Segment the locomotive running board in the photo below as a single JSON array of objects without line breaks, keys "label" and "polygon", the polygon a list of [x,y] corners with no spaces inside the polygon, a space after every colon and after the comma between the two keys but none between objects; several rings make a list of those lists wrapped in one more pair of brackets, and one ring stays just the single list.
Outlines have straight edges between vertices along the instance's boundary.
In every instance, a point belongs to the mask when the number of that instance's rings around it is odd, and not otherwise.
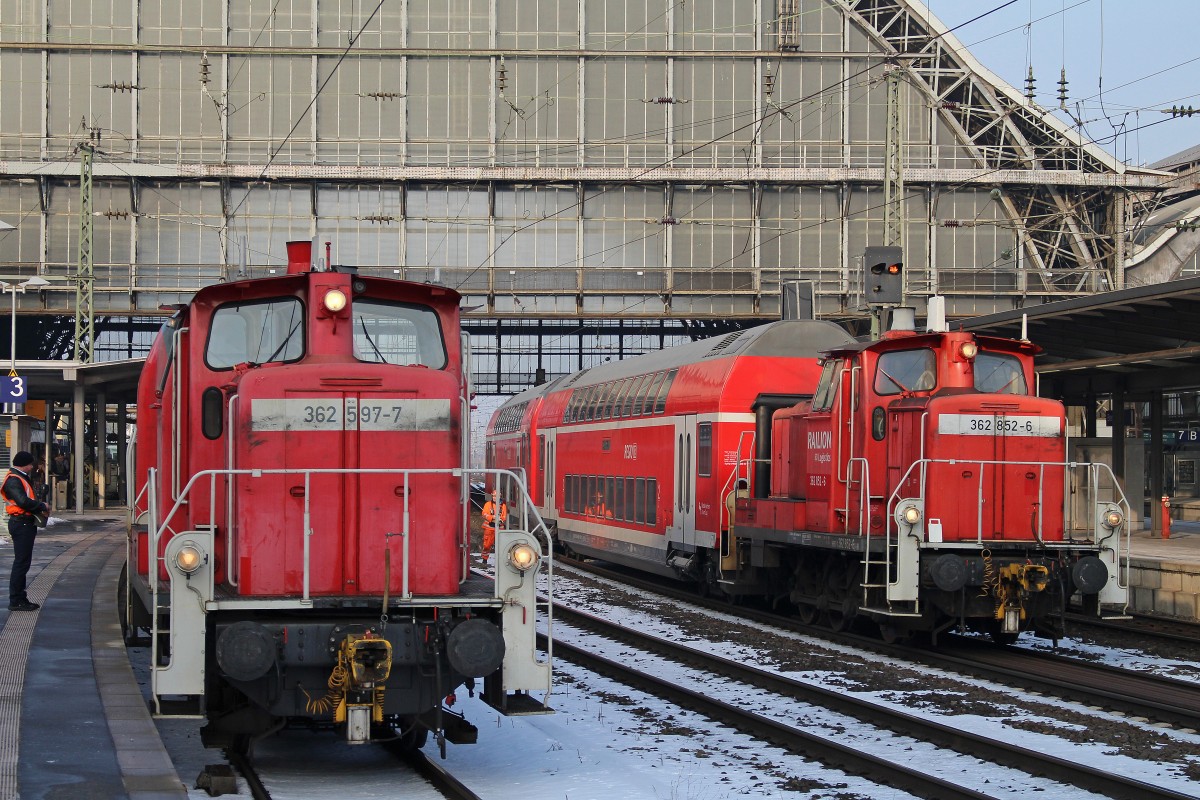
[{"label": "locomotive running board", "polygon": [[907,611],[897,611],[888,609],[869,607],[859,607],[858,613],[865,615],[889,617],[890,618],[920,618],[924,615],[920,613]]}]

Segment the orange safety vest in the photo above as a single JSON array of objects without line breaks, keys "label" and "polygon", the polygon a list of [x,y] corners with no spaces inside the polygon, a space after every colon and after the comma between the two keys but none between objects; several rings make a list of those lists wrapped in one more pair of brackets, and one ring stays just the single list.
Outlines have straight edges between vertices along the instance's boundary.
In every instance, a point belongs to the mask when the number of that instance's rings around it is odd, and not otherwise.
[{"label": "orange safety vest", "polygon": [[[5,510],[9,516],[28,515],[32,516],[34,512],[30,512],[23,509],[7,497],[3,490],[2,484],[0,484],[0,496],[3,496],[6,502]],[[10,469],[3,482],[6,483],[9,476],[17,477],[23,485],[27,496],[32,499],[34,495],[33,489],[31,483],[20,473]]]},{"label": "orange safety vest", "polygon": [[[483,507],[482,512],[485,521],[484,527],[495,528],[495,505],[492,500],[488,500]],[[501,500],[499,516],[501,525],[505,523],[507,518],[507,508],[505,503]]]}]

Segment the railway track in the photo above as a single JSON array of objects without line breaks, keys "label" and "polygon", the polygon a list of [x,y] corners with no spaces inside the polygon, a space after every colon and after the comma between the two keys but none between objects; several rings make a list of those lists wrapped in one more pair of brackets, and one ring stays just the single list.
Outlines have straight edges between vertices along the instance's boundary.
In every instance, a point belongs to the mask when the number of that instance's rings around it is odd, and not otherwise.
[{"label": "railway track", "polygon": [[1124,633],[1165,642],[1177,643],[1200,647],[1200,626],[1195,623],[1151,617],[1146,615],[1134,614],[1130,620],[1098,619],[1093,616],[1074,613],[1067,613],[1066,618],[1069,623],[1082,628]]},{"label": "railway track", "polygon": [[[448,771],[443,764],[428,756],[422,751],[405,750],[384,745],[379,745],[393,754],[395,758],[428,784],[430,797],[439,796],[448,800],[483,800]],[[246,782],[253,800],[273,800],[269,787],[270,777],[261,775],[252,758],[236,751],[226,750],[224,754],[228,762]],[[344,776],[328,775],[330,794],[340,793],[344,796],[355,796],[356,792],[351,784],[347,784]],[[404,792],[404,797],[417,797],[422,795],[408,787]],[[395,765],[385,766],[384,769],[396,769]]]},{"label": "railway track", "polygon": [[942,637],[942,647],[936,650],[900,644],[889,645],[875,638],[803,624],[794,618],[736,605],[723,600],[699,597],[695,592],[560,557],[557,565],[572,567],[594,575],[710,609],[737,615],[744,619],[864,649],[882,655],[970,675],[1022,689],[1200,731],[1200,685],[1029,650],[1000,647],[964,637]]},{"label": "railway track", "polygon": [[[1181,800],[1192,796],[963,730],[839,692],[819,687],[652,636],[566,606],[555,605],[557,620],[690,667],[778,695],[786,701],[799,701],[847,715],[869,725],[1019,771],[1122,800]],[[726,724],[747,731],[794,752],[926,798],[977,798],[990,796],[879,756],[829,740],[825,735],[801,730],[671,681],[567,643],[560,638],[555,641],[556,654]]]}]

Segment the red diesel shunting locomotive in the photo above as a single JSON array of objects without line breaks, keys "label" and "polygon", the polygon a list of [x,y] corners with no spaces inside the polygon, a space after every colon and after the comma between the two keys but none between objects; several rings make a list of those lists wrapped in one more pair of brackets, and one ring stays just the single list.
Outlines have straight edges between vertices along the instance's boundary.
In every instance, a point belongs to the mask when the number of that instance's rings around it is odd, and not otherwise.
[{"label": "red diesel shunting locomotive", "polygon": [[1106,465],[1067,463],[1065,411],[1059,402],[1034,396],[1033,344],[963,333],[892,331],[876,342],[857,343],[828,323],[784,321],[584,371],[516,396],[498,410],[488,431],[490,465],[527,469],[535,501],[565,549],[668,575],[686,577],[731,595],[761,595],[790,602],[803,618],[842,628],[857,616],[873,619],[888,639],[915,631],[937,632],[958,625],[1010,642],[1022,629],[1061,636],[1061,610],[1074,595],[1094,611],[1127,603],[1128,506]]},{"label": "red diesel shunting locomotive", "polygon": [[441,742],[474,742],[474,727],[442,705],[457,687],[484,678],[483,699],[507,714],[545,711],[528,692],[549,693],[550,665],[535,654],[535,577],[546,562],[531,529],[541,524],[524,497],[515,498],[510,530],[497,531],[499,563],[494,581],[469,572],[466,455],[470,390],[456,293],[442,287],[358,275],[356,269],[313,262],[310,242],[290,243],[288,274],[205,287],[167,323],[154,344],[141,377],[135,477],[137,494],[123,584],[126,637],[151,629],[153,693],[157,707],[206,713],[205,741],[212,746],[240,746],[290,722],[338,726],[351,743],[387,738],[418,746],[432,729]]}]

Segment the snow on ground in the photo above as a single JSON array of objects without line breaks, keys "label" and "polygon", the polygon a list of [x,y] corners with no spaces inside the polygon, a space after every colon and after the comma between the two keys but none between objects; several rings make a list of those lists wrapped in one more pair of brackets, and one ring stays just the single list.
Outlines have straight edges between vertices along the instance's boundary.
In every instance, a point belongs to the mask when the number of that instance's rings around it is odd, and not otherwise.
[{"label": "snow on ground", "polygon": [[[1167,658],[1133,649],[1101,644],[1073,638],[1062,638],[1055,649],[1052,641],[1023,635],[1016,645],[1023,648],[1073,657],[1093,663],[1106,665],[1137,672],[1145,672],[1181,681],[1200,683],[1200,661]],[[1200,660],[1200,652],[1195,655]]]},{"label": "snow on ground", "polygon": [[[457,706],[480,731],[476,745],[447,745],[447,769],[484,798],[535,800],[707,800],[770,798],[903,800],[907,794],[814,763],[774,747],[560,660],[556,664],[552,716],[504,717],[460,689]],[[555,595],[573,605],[651,633],[687,642],[696,648],[840,691],[853,693],[905,712],[932,715],[960,729],[994,736],[1192,794],[1198,793],[1178,764],[1134,758],[1089,734],[1092,723],[1133,725],[1162,737],[1164,759],[1175,749],[1198,751],[1200,736],[1156,728],[1057,700],[1045,701],[1067,714],[1067,721],[1047,723],[1047,706],[1008,688],[926,668],[915,669],[893,664],[879,656],[786,631],[764,631],[733,616],[717,614],[591,577],[583,580],[558,572]],[[1034,792],[1044,800],[1077,800],[1095,795],[1010,770],[896,736],[846,717],[696,672],[579,631],[559,622],[554,627],[558,639],[582,640],[609,657],[651,665],[655,672],[718,697],[745,703],[758,712],[864,749],[891,754],[904,764],[939,774],[999,798],[1018,798]],[[330,732],[288,731],[257,746],[254,757],[276,800],[306,800],[331,797],[377,798],[437,796],[382,747],[347,745]],[[203,765],[222,761],[220,753],[199,747],[198,720],[157,720],[183,781],[190,788]],[[721,636],[703,635],[671,618],[711,618]],[[866,684],[867,673],[893,676],[886,689]],[[987,713],[979,713],[972,692],[989,698]],[[439,758],[433,739],[423,748],[431,758]],[[1154,659],[1134,653],[1125,655],[1154,665]],[[945,713],[959,693],[958,713]],[[208,794],[191,788],[189,798],[199,800]],[[1123,658],[1104,654],[1097,645],[1095,658]],[[1063,737],[1044,732],[1057,724]],[[803,663],[789,655],[804,653]]]},{"label": "snow on ground", "polygon": [[[651,635],[686,643],[695,649],[774,671],[830,689],[870,699],[900,711],[938,717],[942,722],[983,735],[1010,740],[1027,747],[1192,794],[1197,792],[1196,784],[1186,776],[1169,743],[1173,739],[1195,753],[1200,746],[1200,736],[1158,727],[1090,709],[1084,705],[1055,700],[1050,702],[1072,721],[1061,723],[1064,738],[1029,729],[1046,720],[1047,705],[1009,688],[925,667],[906,667],[892,664],[885,657],[782,630],[765,631],[735,617],[693,607],[591,576],[585,581],[575,581],[564,572],[558,572],[555,591],[557,599]],[[1138,727],[1164,743],[1155,756],[1175,761],[1171,763],[1131,758],[1105,742],[1087,741],[1089,719]],[[939,714],[947,693],[955,693],[948,681],[970,690],[985,689],[991,699],[986,713]],[[719,641],[696,634],[699,626],[683,626],[663,617],[668,606],[688,620],[704,616],[725,623]],[[846,669],[853,662],[867,662],[872,672],[894,675],[894,684],[883,690],[862,684],[859,676],[848,678]],[[815,660],[821,669],[788,670],[787,655],[780,656],[779,642],[788,642],[811,663]],[[620,659],[642,658],[626,646],[611,643],[604,653]],[[862,726],[850,720],[846,724],[847,735],[859,741]],[[554,636],[567,639],[571,629],[556,623]],[[979,707],[964,691],[964,710]],[[994,783],[993,771],[1001,768],[987,766],[984,771]]]}]

